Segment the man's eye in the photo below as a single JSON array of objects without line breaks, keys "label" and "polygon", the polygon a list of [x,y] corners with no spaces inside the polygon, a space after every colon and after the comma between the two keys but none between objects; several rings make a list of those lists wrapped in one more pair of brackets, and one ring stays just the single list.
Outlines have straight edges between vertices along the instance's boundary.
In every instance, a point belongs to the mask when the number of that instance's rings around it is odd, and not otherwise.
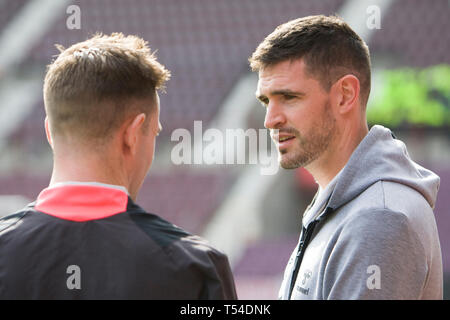
[{"label": "man's eye", "polygon": [[295,98],[296,98],[296,96],[290,95],[285,95],[283,96],[285,100],[291,100]]}]

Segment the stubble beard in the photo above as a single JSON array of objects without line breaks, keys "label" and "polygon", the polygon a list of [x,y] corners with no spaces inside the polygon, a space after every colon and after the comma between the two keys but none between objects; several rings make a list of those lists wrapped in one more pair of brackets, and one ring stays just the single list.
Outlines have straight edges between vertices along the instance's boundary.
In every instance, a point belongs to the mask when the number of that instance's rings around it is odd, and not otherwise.
[{"label": "stubble beard", "polygon": [[313,123],[308,132],[302,134],[297,130],[293,128],[289,128],[289,132],[295,134],[298,143],[289,149],[279,149],[279,163],[282,168],[287,169],[293,169],[307,166],[320,157],[329,146],[336,132],[336,120],[330,111],[330,104],[328,100],[323,108],[324,112],[323,120]]}]

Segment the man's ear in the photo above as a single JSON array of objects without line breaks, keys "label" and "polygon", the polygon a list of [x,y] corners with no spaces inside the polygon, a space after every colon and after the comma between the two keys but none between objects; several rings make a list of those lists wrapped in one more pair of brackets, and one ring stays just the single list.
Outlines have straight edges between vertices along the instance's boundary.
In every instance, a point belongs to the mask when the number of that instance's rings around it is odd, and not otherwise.
[{"label": "man's ear", "polygon": [[360,84],[359,79],[355,76],[351,74],[347,74],[339,79],[333,86],[333,90],[335,90],[336,94],[336,101],[339,114],[345,114],[354,109],[354,107],[358,105],[360,89]]},{"label": "man's ear", "polygon": [[141,113],[130,120],[132,121],[127,122],[123,137],[124,146],[128,149],[131,154],[136,154],[138,142],[140,137],[140,133],[143,127],[146,117],[145,113]]},{"label": "man's ear", "polygon": [[52,138],[50,133],[48,117],[46,115],[44,123],[46,135],[48,142],[51,148],[53,149],[53,143]]}]

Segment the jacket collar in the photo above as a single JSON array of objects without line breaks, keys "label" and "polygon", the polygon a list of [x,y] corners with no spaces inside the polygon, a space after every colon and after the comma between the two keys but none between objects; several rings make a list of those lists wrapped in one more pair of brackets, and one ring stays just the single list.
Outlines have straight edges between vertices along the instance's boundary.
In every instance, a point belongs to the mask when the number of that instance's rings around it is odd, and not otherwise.
[{"label": "jacket collar", "polygon": [[105,218],[126,211],[129,198],[125,188],[118,186],[96,183],[67,182],[69,183],[59,183],[42,190],[37,199],[35,206],[35,210],[39,211],[58,218],[72,221],[81,222]]}]

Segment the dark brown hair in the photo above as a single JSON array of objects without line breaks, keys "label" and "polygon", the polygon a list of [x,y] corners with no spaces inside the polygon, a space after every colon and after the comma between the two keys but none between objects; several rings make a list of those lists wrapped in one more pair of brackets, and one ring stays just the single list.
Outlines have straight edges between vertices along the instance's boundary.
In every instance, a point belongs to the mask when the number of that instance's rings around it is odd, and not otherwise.
[{"label": "dark brown hair", "polygon": [[[156,90],[164,89],[164,84],[170,77],[170,72],[158,62],[144,40],[135,36],[125,36],[120,33],[114,33],[109,36],[98,34],[87,40],[65,49],[61,46],[57,46],[60,51],[59,55],[48,67],[44,83],[44,99],[46,112],[51,125],[52,135],[73,137],[77,139],[81,138],[87,141],[96,140],[104,140],[131,115],[143,112],[148,115],[152,112],[156,105]],[[144,106],[133,102],[153,97],[153,103]]]},{"label": "dark brown hair", "polygon": [[333,83],[346,74],[352,74],[360,80],[360,97],[362,105],[366,105],[370,91],[370,78],[371,78],[369,49],[365,43],[343,20],[336,16],[328,16],[318,15],[300,18],[290,21],[279,26],[263,40],[249,59],[250,65],[253,71],[258,71],[263,68],[288,60],[293,60],[303,58],[309,74],[319,80],[323,88],[328,91]]}]

